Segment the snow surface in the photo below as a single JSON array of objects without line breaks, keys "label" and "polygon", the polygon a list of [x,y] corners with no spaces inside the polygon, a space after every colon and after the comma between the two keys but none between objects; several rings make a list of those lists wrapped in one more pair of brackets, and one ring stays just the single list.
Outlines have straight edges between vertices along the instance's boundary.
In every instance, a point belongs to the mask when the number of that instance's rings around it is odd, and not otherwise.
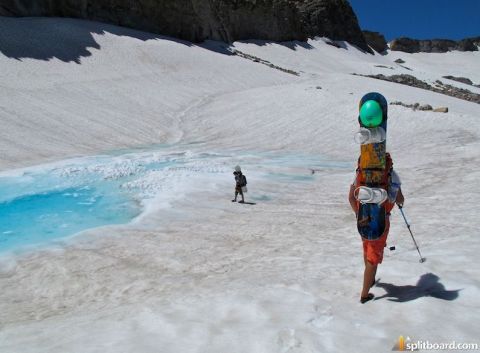
[{"label": "snow surface", "polygon": [[[67,173],[77,166],[95,167],[98,155],[115,150],[118,165],[124,166],[129,160],[167,152],[189,157],[188,168],[173,168],[164,173],[153,172],[138,177],[130,186],[151,192],[143,215],[128,224],[93,229],[43,248],[0,255],[0,352],[352,352],[389,352],[400,335],[432,342],[479,342],[480,270],[478,258],[478,209],[480,170],[480,105],[431,92],[359,76],[350,73],[408,73],[433,82],[445,75],[465,76],[480,84],[480,53],[415,54],[393,53],[383,56],[366,54],[347,44],[337,49],[321,38],[302,43],[236,42],[232,48],[301,74],[297,76],[230,54],[222,43],[194,44],[92,22],[61,19],[24,19],[0,18],[0,166],[2,176],[24,175],[30,171],[58,168]],[[417,111],[390,105],[387,149],[392,153],[395,168],[402,178],[406,213],[426,261],[422,265],[398,210],[393,210],[389,246],[396,245],[396,251],[387,251],[378,273],[381,282],[372,290],[379,299],[364,305],[358,303],[363,271],[361,244],[347,196],[360,148],[353,142],[359,98],[369,91],[380,91],[389,100],[449,107],[449,114]],[[240,163],[249,180],[247,199],[257,205],[233,204],[233,168]],[[106,166],[100,172],[115,176],[124,169]],[[400,56],[412,72],[393,62]]]}]

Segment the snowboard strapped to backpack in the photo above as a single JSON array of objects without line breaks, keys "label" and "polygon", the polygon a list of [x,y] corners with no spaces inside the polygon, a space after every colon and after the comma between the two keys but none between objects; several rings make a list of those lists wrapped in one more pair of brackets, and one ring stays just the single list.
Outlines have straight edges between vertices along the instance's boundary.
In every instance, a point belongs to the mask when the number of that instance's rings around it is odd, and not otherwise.
[{"label": "snowboard strapped to backpack", "polygon": [[392,172],[392,159],[386,151],[387,113],[388,104],[385,98],[379,93],[371,92],[362,97],[359,105],[360,111],[358,121],[360,125],[360,130],[356,137],[356,141],[361,144],[356,177],[356,189],[354,195],[357,200],[358,209],[357,218],[357,229],[362,238],[369,240],[375,240],[381,237],[385,232],[387,223],[387,214],[391,209],[391,204],[388,198],[388,188]]},{"label": "snowboard strapped to backpack", "polygon": [[243,187],[247,185],[247,180],[245,175],[241,174],[240,177],[240,186]]}]

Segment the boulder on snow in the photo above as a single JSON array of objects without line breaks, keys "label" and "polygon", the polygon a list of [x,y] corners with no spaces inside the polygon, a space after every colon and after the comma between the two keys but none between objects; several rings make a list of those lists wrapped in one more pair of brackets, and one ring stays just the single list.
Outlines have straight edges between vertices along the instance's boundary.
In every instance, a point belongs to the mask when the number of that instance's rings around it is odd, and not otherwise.
[{"label": "boulder on snow", "polygon": [[448,79],[463,83],[469,85],[475,86],[471,80],[467,78],[463,77],[457,77],[449,75],[445,76],[442,77]]},{"label": "boulder on snow", "polygon": [[441,107],[433,109],[433,113],[434,112],[448,113],[449,110],[448,107]]},{"label": "boulder on snow", "polygon": [[421,105],[416,109],[423,111],[429,111],[433,110],[433,107],[432,106],[428,104],[423,104],[425,105]]}]

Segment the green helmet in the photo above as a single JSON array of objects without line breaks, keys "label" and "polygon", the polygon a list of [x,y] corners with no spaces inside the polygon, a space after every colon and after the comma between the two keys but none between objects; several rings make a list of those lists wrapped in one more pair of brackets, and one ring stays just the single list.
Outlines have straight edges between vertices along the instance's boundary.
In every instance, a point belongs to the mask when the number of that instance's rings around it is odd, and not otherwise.
[{"label": "green helmet", "polygon": [[377,101],[373,100],[368,100],[361,106],[360,111],[360,119],[362,126],[369,128],[378,127],[382,123],[383,119],[382,109],[380,105]]}]

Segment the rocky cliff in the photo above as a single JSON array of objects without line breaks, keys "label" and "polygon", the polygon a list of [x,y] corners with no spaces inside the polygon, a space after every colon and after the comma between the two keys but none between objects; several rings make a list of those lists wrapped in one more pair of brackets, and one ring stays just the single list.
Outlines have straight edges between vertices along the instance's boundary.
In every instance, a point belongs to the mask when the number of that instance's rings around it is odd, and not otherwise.
[{"label": "rocky cliff", "polygon": [[393,40],[390,44],[390,49],[393,51],[401,51],[409,53],[425,52],[434,53],[441,53],[453,50],[464,51],[477,51],[480,44],[480,37],[468,38],[458,41],[442,39],[426,40],[418,40],[404,37]]},{"label": "rocky cliff", "polygon": [[363,32],[365,40],[366,40],[367,44],[377,52],[380,53],[384,53],[388,48],[388,46],[385,38],[381,33],[377,32],[368,31],[364,30]]},{"label": "rocky cliff", "polygon": [[0,4],[0,16],[47,16],[80,18],[105,22],[113,24],[171,36],[195,42],[211,39],[231,42],[236,40],[259,39],[276,41],[305,40],[310,37],[325,36],[335,40],[345,40],[365,50],[370,51],[361,32],[355,15],[347,0],[2,0]]}]

